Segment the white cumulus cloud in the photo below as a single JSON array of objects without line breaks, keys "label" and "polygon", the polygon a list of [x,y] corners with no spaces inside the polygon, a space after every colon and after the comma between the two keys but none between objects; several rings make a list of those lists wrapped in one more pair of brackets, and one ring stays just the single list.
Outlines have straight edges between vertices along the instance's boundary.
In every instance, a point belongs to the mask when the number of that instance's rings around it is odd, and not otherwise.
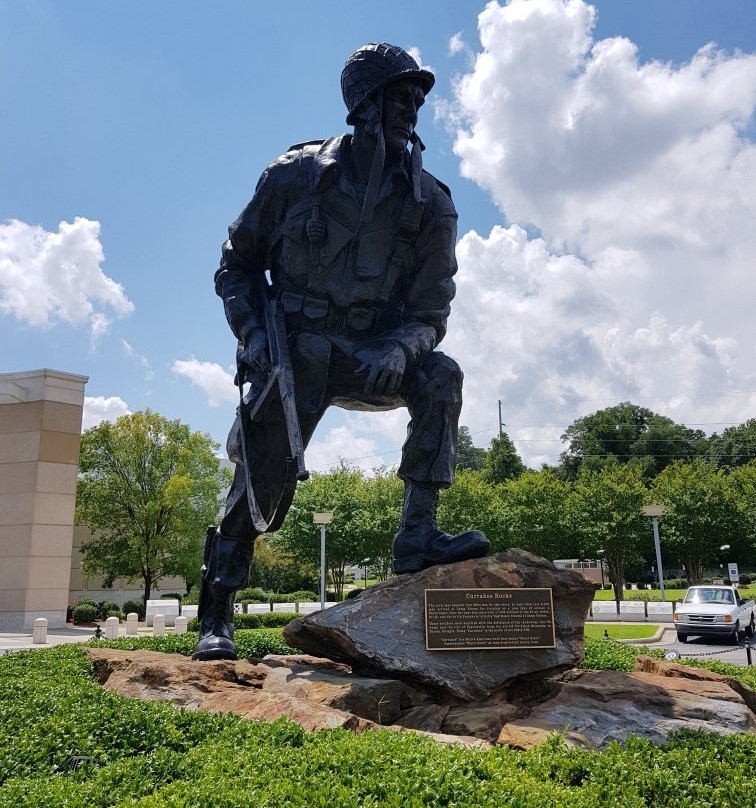
[{"label": "white cumulus cloud", "polygon": [[234,375],[217,363],[199,360],[193,357],[191,359],[174,361],[172,368],[173,372],[188,379],[207,394],[209,406],[216,406],[229,403],[238,403],[239,397],[238,389],[234,384]]},{"label": "white cumulus cloud", "polygon": [[82,422],[82,430],[84,431],[104,421],[109,421],[113,422],[122,416],[131,414],[127,404],[119,397],[115,396],[111,397],[97,396],[93,397],[85,397]]},{"label": "white cumulus cloud", "polygon": [[726,54],[706,43],[683,64],[640,63],[636,46],[626,38],[593,39],[595,10],[583,0],[512,0],[506,5],[491,1],[479,16],[480,46],[468,71],[457,79],[451,104],[440,107],[454,133],[462,173],[488,191],[510,225],[495,227],[487,237],[471,232],[460,239],[458,289],[445,347],[464,366],[466,403],[462,419],[476,433],[497,420],[496,401],[502,399],[506,420],[522,454],[533,464],[557,458],[559,432],[577,417],[628,399],[679,420],[713,429],[754,416],[756,327],[751,311],[756,288],[751,259],[756,249],[756,151],[751,128],[756,108],[756,54]]},{"label": "white cumulus cloud", "polygon": [[76,326],[87,326],[94,340],[108,330],[112,316],[122,317],[131,313],[134,309],[122,286],[104,273],[100,266],[104,259],[99,222],[77,216],[72,223],[60,222],[57,232],[48,232],[44,228],[15,220],[0,225],[0,313],[9,314],[34,327],[49,327],[60,321]]}]

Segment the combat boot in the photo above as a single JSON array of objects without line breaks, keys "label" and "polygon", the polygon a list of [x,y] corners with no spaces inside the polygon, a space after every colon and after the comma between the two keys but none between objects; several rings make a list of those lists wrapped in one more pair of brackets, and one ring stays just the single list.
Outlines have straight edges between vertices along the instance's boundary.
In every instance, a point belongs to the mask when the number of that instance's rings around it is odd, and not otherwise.
[{"label": "combat boot", "polygon": [[198,611],[198,618],[200,626],[200,637],[191,658],[198,660],[237,659],[237,649],[234,643],[233,605],[236,591],[247,584],[250,563],[255,541],[224,536],[214,527],[210,527],[205,538],[204,560]]},{"label": "combat boot", "polygon": [[439,494],[438,487],[409,480],[405,484],[404,508],[399,530],[394,537],[392,545],[393,567],[395,574],[415,573],[431,566],[484,557],[488,552],[490,543],[481,531],[473,530],[454,536],[441,531],[436,524],[436,512]]}]

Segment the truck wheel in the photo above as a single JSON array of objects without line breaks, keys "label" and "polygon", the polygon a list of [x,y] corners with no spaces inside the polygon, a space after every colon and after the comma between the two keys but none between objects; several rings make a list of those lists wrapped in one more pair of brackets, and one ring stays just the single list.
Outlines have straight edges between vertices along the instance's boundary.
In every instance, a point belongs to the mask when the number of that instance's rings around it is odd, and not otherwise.
[{"label": "truck wheel", "polygon": [[682,643],[686,643],[688,638],[688,634],[684,634],[677,632],[677,637],[678,641]]},{"label": "truck wheel", "polygon": [[749,624],[746,630],[746,637],[753,638],[756,633],[756,619],[752,613]]},{"label": "truck wheel", "polygon": [[739,645],[740,635],[740,624],[737,620],[734,629],[730,637],[731,641],[736,645]]}]

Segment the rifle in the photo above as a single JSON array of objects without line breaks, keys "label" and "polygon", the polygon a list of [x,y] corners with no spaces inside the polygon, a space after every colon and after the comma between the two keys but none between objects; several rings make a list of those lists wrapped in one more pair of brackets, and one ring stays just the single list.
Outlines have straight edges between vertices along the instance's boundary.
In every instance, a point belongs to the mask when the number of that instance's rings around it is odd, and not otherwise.
[{"label": "rifle", "polygon": [[[310,477],[305,465],[303,441],[295,403],[294,380],[287,338],[283,308],[280,302],[261,289],[260,304],[267,337],[270,361],[270,369],[263,389],[249,410],[248,415],[251,422],[259,422],[278,393],[287,429],[290,452],[287,463],[296,463],[296,480],[303,481]],[[261,533],[266,532],[274,517],[269,520],[262,514],[254,492],[247,455],[247,449],[243,394],[244,369],[239,362],[238,373],[240,396],[240,425],[242,456],[245,469],[248,505],[255,529]]]}]

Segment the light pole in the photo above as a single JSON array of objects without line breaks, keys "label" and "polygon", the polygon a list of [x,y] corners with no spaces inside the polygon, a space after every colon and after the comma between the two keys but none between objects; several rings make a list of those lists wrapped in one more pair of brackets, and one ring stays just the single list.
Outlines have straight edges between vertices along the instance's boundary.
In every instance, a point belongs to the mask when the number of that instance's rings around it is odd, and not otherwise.
[{"label": "light pole", "polygon": [[604,571],[603,558],[605,551],[604,549],[600,549],[596,551],[598,556],[600,566],[601,580],[602,591],[604,590],[605,584]]},{"label": "light pole", "polygon": [[665,595],[662,562],[660,546],[658,518],[663,515],[666,510],[664,504],[652,504],[643,506],[642,511],[644,515],[651,518],[653,530],[660,592],[661,601],[666,601]]},{"label": "light pole", "polygon": [[333,519],[333,512],[313,512],[313,523],[320,526],[320,539],[321,543],[320,550],[320,590],[321,610],[325,610],[326,594],[326,525],[331,523]]},{"label": "light pole", "polygon": [[366,559],[361,562],[361,564],[364,568],[364,588],[367,588],[368,568],[369,562],[370,564],[370,559]]}]

